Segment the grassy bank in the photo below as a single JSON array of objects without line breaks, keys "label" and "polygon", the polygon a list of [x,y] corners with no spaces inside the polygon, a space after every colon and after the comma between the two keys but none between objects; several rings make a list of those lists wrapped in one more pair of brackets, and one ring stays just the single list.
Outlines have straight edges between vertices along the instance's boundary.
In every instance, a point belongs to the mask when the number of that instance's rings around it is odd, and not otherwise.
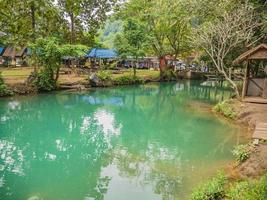
[{"label": "grassy bank", "polygon": [[[159,71],[147,70],[139,70],[141,69],[136,70],[136,77],[133,77],[133,69],[125,69],[123,70],[103,70],[97,73],[100,77],[101,81],[106,82],[101,86],[123,85],[138,84],[146,82],[148,80],[158,80],[160,75]],[[34,92],[39,89],[33,88],[25,84],[26,80],[31,74],[35,70],[31,67],[6,68],[0,68],[0,72],[2,75],[2,79],[7,87],[16,94],[26,94]],[[83,85],[86,87],[90,87],[89,74],[79,73],[79,69],[73,69],[70,74],[65,72],[70,72],[70,68],[62,68],[57,82],[58,88],[66,89],[66,88],[70,87],[72,88],[79,87],[79,85]],[[3,92],[1,96],[6,96]]]},{"label": "grassy bank", "polygon": [[[244,144],[238,145],[234,148],[232,152],[236,159],[236,163],[231,170],[235,172],[235,176],[229,172],[229,173],[220,172],[218,175],[208,180],[207,180],[194,190],[191,197],[191,200],[267,200],[267,166],[264,166],[262,159],[266,159],[264,157],[267,146],[265,142],[261,143],[257,146],[253,146],[251,142],[248,144]],[[256,121],[255,116],[258,121],[257,113],[264,112],[262,109],[255,109],[254,106],[256,105],[244,104],[234,99],[221,102],[214,106],[213,110],[214,112],[223,116],[228,119],[240,122],[244,122],[244,120],[248,126],[249,122],[242,118],[250,118]],[[251,173],[251,166],[263,166],[261,170],[255,169],[253,173]],[[249,171],[248,176],[243,176],[244,171]],[[248,112],[250,105],[253,112]]]},{"label": "grassy bank", "polygon": [[222,115],[227,118],[234,120],[237,118],[237,114],[234,109],[233,109],[231,100],[225,100],[227,101],[220,102],[216,104],[213,108],[213,111]]},{"label": "grassy bank", "polygon": [[[2,67],[1,66],[0,71],[2,74],[3,78],[7,84],[20,83],[24,82],[27,78],[33,71],[33,67],[22,67],[10,68]],[[60,83],[64,83],[71,82],[71,78],[72,79],[76,81],[83,81],[87,79],[89,75],[79,75],[74,73],[70,74],[60,74],[59,81]],[[153,80],[159,78],[159,71],[149,70],[143,70],[137,69],[137,74],[136,72],[137,77],[144,79],[151,79]],[[123,76],[129,76],[133,74],[133,70],[131,69],[127,69],[118,71],[107,70],[103,70],[108,72],[111,76],[113,79]],[[64,70],[64,68],[61,69]]]},{"label": "grassy bank", "polygon": [[218,175],[212,178],[201,185],[194,191],[191,197],[191,200],[267,200],[267,172],[261,179],[255,180],[239,180],[233,181],[227,177],[228,176],[221,171]]}]

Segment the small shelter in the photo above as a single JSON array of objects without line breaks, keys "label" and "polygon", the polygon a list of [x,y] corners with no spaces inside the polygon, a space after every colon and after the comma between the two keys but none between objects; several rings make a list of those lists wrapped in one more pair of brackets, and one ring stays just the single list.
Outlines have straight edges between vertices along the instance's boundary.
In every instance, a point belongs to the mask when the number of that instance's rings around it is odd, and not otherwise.
[{"label": "small shelter", "polygon": [[129,56],[125,58],[120,60],[117,64],[118,67],[123,68],[133,68],[131,67],[136,66],[137,69],[146,69],[153,68],[153,63],[150,57],[143,57],[135,58],[131,56]]},{"label": "small shelter", "polygon": [[88,59],[91,67],[96,68],[100,67],[102,64],[103,61],[104,66],[108,64],[109,65],[115,60],[118,58],[118,55],[116,51],[115,50],[107,49],[94,48],[87,53],[85,57]]},{"label": "small shelter", "polygon": [[249,102],[262,103],[267,103],[267,70],[267,66],[265,66],[265,72],[261,72],[261,76],[257,78],[255,71],[258,72],[254,69],[257,67],[253,66],[252,65],[252,61],[267,61],[267,46],[266,44],[262,44],[258,46],[247,51],[234,60],[233,64],[240,64],[244,62],[246,63],[245,73],[242,92],[242,97],[243,101]]},{"label": "small shelter", "polygon": [[19,66],[26,65],[26,60],[25,60],[28,54],[27,49],[26,47],[14,48],[16,47],[7,47],[4,52],[2,56],[4,56],[3,57],[7,63],[7,65],[12,64],[10,65]]}]

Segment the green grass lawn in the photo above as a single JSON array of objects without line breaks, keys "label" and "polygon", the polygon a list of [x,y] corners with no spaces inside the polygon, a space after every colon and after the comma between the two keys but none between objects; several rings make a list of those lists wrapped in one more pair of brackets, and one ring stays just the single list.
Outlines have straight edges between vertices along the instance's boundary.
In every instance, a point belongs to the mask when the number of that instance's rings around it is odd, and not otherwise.
[{"label": "green grass lawn", "polygon": [[[0,68],[0,72],[2,73],[3,77],[23,76],[29,76],[33,69],[32,67],[24,67],[22,68]],[[159,71],[149,70],[136,70],[137,72],[137,76],[143,78],[155,78],[159,77]],[[120,73],[116,74],[113,73],[112,76],[114,77],[118,77],[122,76],[129,75],[133,74],[133,70],[131,69],[124,69],[126,70],[121,70]]]},{"label": "green grass lawn", "polygon": [[[8,68],[0,67],[0,72],[7,83],[11,84],[20,82],[24,82],[29,75],[30,75],[33,70],[33,67],[26,67],[12,68]],[[154,80],[158,78],[159,78],[160,73],[159,71],[149,70],[143,70],[137,69],[136,71],[136,75],[141,78],[144,79],[150,79]],[[59,80],[59,82],[67,82],[67,83],[71,82],[82,81],[86,80],[87,76],[88,75],[82,75],[78,77],[74,74],[70,75],[60,75]],[[113,78],[117,78],[117,77],[133,75],[133,69],[124,69],[126,70],[116,71],[118,73],[114,73],[114,71],[112,71],[108,70]]]},{"label": "green grass lawn", "polygon": [[[141,78],[152,79],[156,79],[160,76],[160,72],[159,71],[149,70],[136,70],[136,75]],[[112,74],[112,78],[113,76],[114,78],[128,75],[133,75],[133,70],[131,69],[121,70],[122,73],[116,74]]]},{"label": "green grass lawn", "polygon": [[30,75],[30,74],[33,70],[33,68],[29,67],[24,67],[22,68],[0,68],[0,72],[1,72],[3,77],[26,77]]}]

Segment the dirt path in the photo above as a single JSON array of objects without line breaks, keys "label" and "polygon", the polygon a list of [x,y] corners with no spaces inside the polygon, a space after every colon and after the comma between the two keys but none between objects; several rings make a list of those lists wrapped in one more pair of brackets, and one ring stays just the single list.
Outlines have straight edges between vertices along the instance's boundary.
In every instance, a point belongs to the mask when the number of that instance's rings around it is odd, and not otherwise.
[{"label": "dirt path", "polygon": [[[241,178],[256,178],[261,176],[267,172],[267,142],[265,141],[261,141],[259,145],[257,145],[250,156],[250,158],[236,168],[236,174]],[[237,113],[238,113],[238,119],[240,122],[248,124],[250,129],[253,131],[257,122],[262,122],[267,123],[267,104],[245,103],[235,101],[232,105],[233,110]]]}]

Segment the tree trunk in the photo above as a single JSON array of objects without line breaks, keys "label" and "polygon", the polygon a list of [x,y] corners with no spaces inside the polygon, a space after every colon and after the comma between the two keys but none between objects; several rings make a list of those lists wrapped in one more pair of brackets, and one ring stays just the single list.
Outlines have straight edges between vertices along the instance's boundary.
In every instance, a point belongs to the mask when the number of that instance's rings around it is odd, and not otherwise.
[{"label": "tree trunk", "polygon": [[56,84],[57,83],[59,76],[60,67],[58,67],[56,71],[56,76],[54,80]]},{"label": "tree trunk", "polygon": [[71,42],[70,40],[71,44],[75,43],[75,31],[74,18],[74,14],[72,13],[68,14],[70,15],[71,31]]},{"label": "tree trunk", "polygon": [[[31,19],[32,33],[32,37],[33,43],[35,43],[36,37],[36,27],[35,12],[35,3],[36,2],[32,1],[30,6],[31,14]],[[37,71],[36,60],[37,59],[33,58],[34,72],[35,74]]]},{"label": "tree trunk", "polygon": [[137,56],[135,57],[136,61],[133,65],[134,78],[135,76],[136,78],[136,69],[138,65],[138,57]]},{"label": "tree trunk", "polygon": [[237,85],[231,78],[227,76],[227,74],[224,70],[220,70],[220,71],[224,76],[226,80],[230,83],[235,92],[237,99],[240,99],[241,98],[240,93],[238,89]]},{"label": "tree trunk", "polygon": [[34,43],[36,38],[35,32],[36,31],[35,29],[36,25],[35,14],[35,3],[36,2],[32,1],[30,6],[31,14],[31,18],[32,32],[32,38]]},{"label": "tree trunk", "polygon": [[160,56],[162,57],[159,57],[159,62],[160,76],[160,80],[164,79],[163,78],[163,73],[166,67],[166,60],[164,56]]}]

